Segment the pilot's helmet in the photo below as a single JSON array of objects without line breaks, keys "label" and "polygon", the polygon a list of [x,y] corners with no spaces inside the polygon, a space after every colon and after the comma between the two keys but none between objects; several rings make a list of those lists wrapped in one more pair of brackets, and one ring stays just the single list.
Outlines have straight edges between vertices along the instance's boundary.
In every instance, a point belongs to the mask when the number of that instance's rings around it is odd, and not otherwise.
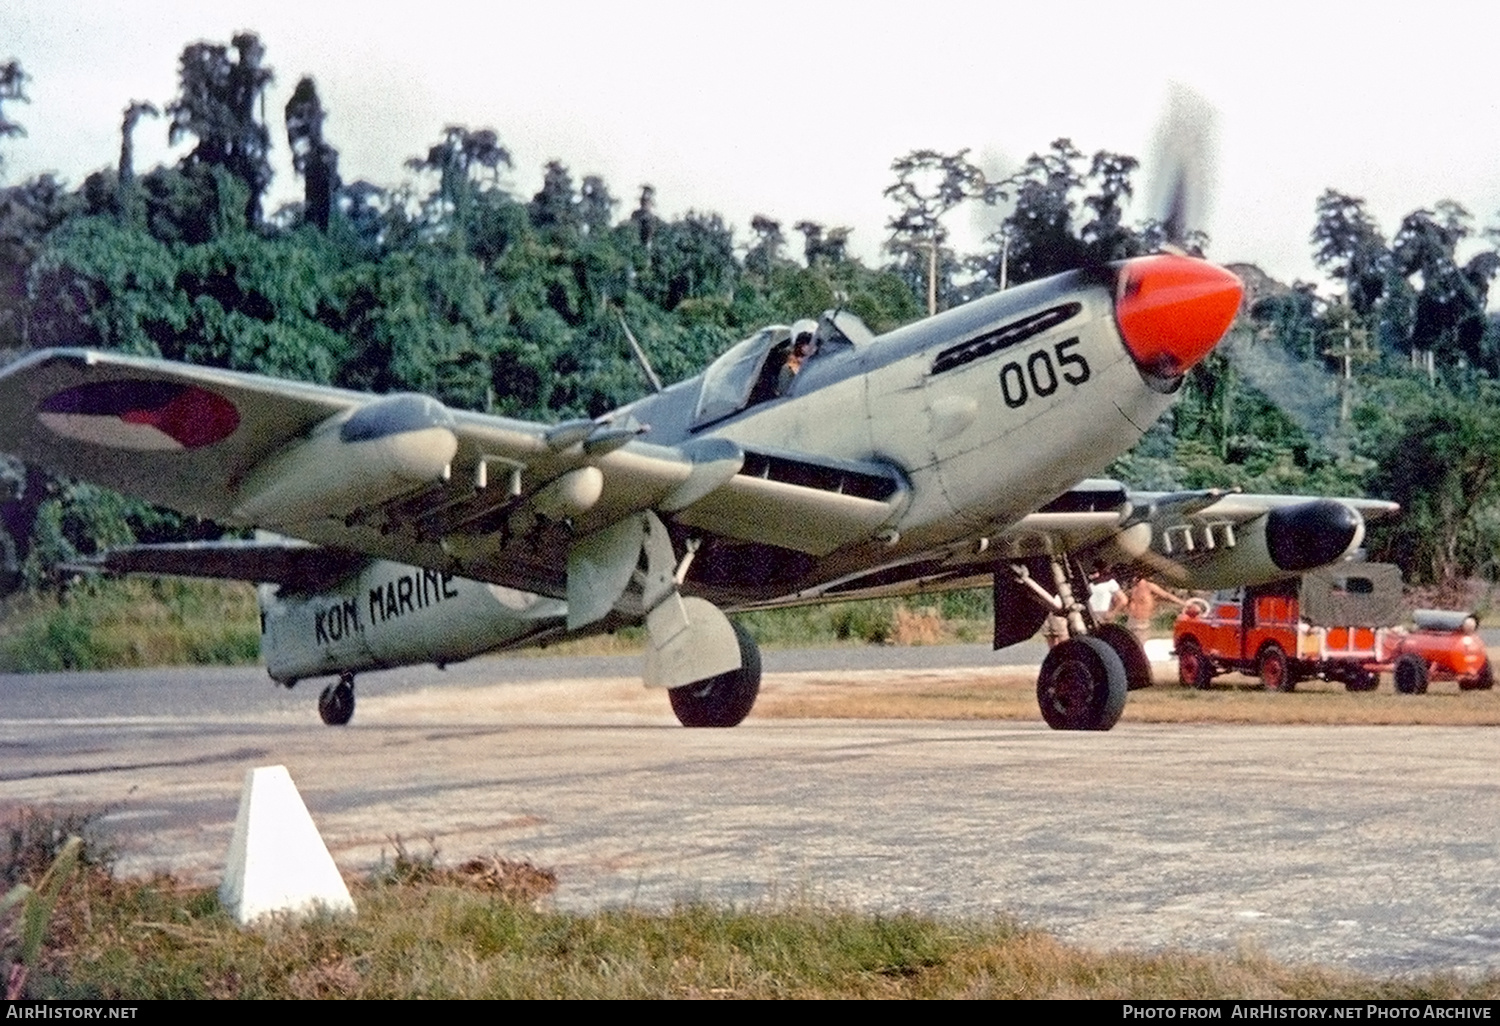
[{"label": "pilot's helmet", "polygon": [[814,344],[818,323],[812,319],[805,318],[797,321],[793,324],[791,331],[792,342],[794,347],[801,347],[804,343]]}]

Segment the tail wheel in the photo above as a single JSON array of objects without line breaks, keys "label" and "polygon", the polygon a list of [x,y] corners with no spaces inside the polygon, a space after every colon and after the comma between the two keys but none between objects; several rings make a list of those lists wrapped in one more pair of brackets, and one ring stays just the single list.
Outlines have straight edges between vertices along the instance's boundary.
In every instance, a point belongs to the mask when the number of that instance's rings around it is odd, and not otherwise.
[{"label": "tail wheel", "polygon": [[1198,641],[1191,637],[1184,637],[1177,644],[1176,649],[1179,671],[1179,681],[1183,686],[1204,689],[1209,687],[1213,674],[1213,667]]},{"label": "tail wheel", "polygon": [[1286,654],[1280,646],[1271,642],[1263,648],[1257,660],[1257,671],[1266,689],[1279,692],[1289,692],[1295,689],[1295,680]]},{"label": "tail wheel", "polygon": [[1408,653],[1401,656],[1397,661],[1394,668],[1394,680],[1396,691],[1402,694],[1422,694],[1427,691],[1429,676],[1426,660],[1414,653]]},{"label": "tail wheel", "polygon": [[1038,703],[1044,719],[1054,730],[1108,730],[1117,722],[1124,708],[1128,690],[1124,665],[1111,647],[1097,637],[1085,636],[1063,641],[1051,649],[1042,665],[1038,680]]},{"label": "tail wheel", "polygon": [[1472,680],[1461,680],[1459,685],[1462,690],[1489,690],[1494,687],[1495,679],[1491,665],[1487,659]]},{"label": "tail wheel", "polygon": [[345,673],[340,676],[338,682],[328,685],[321,693],[318,700],[318,709],[320,717],[325,724],[331,726],[342,726],[348,724],[352,718],[355,706],[354,679],[352,674]]},{"label": "tail wheel", "polygon": [[1132,631],[1118,624],[1106,623],[1095,628],[1091,635],[1106,643],[1120,659],[1125,671],[1128,690],[1137,690],[1149,687],[1153,684],[1151,665],[1139,640]]},{"label": "tail wheel", "polygon": [[684,727],[732,727],[738,725],[749,713],[757,697],[761,674],[761,664],[758,646],[751,635],[739,623],[732,623],[740,648],[742,664],[738,669],[667,691],[674,714]]}]

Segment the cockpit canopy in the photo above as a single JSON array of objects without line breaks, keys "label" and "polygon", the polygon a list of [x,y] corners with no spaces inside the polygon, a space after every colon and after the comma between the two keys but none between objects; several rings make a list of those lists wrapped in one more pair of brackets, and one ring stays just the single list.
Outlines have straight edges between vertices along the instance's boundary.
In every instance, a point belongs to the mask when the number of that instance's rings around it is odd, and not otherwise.
[{"label": "cockpit canopy", "polygon": [[[700,425],[727,417],[750,406],[779,397],[778,381],[791,346],[791,329],[785,325],[772,325],[737,343],[715,360],[704,372],[694,423]],[[858,317],[846,310],[828,310],[820,317],[815,335],[816,353],[808,364],[821,364],[860,349],[873,339],[874,335]]]}]

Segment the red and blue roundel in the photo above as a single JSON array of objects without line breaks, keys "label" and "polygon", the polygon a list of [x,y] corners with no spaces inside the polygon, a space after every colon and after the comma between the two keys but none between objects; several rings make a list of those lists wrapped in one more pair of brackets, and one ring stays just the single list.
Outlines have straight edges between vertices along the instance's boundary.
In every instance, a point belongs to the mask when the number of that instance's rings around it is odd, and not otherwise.
[{"label": "red and blue roundel", "polygon": [[165,451],[202,448],[229,437],[239,425],[240,413],[230,401],[211,391],[189,384],[143,380],[124,380],[81,384],[57,393],[45,400],[38,409],[38,419],[50,430],[65,437],[109,447],[142,451]]}]

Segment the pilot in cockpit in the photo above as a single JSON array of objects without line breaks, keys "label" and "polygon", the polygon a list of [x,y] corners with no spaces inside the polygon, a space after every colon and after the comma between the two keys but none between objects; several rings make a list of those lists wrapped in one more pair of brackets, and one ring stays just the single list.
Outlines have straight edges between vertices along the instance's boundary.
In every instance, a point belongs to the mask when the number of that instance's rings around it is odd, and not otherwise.
[{"label": "pilot in cockpit", "polygon": [[805,364],[817,351],[816,333],[818,325],[813,319],[801,319],[794,323],[791,332],[791,343],[785,362],[778,375],[776,387],[777,396],[788,394],[797,375]]}]

